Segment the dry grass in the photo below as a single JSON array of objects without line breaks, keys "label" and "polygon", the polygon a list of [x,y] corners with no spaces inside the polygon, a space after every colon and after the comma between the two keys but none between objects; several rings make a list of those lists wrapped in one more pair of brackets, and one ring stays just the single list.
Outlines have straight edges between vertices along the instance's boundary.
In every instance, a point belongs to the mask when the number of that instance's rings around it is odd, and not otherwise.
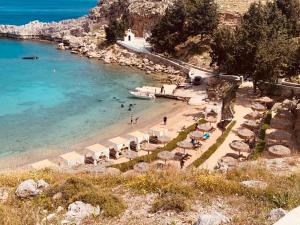
[{"label": "dry grass", "polygon": [[[0,176],[0,186],[5,186],[11,188],[9,200],[4,204],[0,204],[0,224],[10,225],[29,224],[35,224],[40,221],[45,215],[41,212],[47,208],[49,213],[56,209],[59,204],[66,208],[68,204],[76,200],[80,200],[95,205],[99,205],[103,212],[100,217],[95,219],[100,221],[107,217],[113,222],[115,217],[122,217],[127,205],[131,205],[131,198],[126,198],[126,193],[137,195],[142,197],[146,194],[153,193],[157,196],[152,203],[146,202],[152,205],[150,212],[164,211],[171,210],[179,213],[183,211],[187,212],[200,202],[202,206],[210,205],[212,200],[218,198],[225,199],[230,205],[232,209],[239,209],[239,211],[234,213],[232,224],[264,224],[266,219],[266,214],[271,208],[278,207],[282,207],[288,209],[292,208],[300,204],[300,174],[295,174],[291,176],[280,176],[271,173],[261,166],[236,169],[230,172],[226,175],[217,173],[209,173],[197,170],[181,171],[171,168],[161,171],[150,171],[144,174],[127,176],[119,175],[114,176],[110,175],[80,174],[73,175],[60,173],[55,173],[51,171],[41,171],[34,173],[8,174]],[[21,200],[14,195],[14,191],[17,185],[22,181],[29,178],[44,179],[51,184],[50,189],[42,195],[31,199]],[[240,181],[251,179],[258,180],[263,180],[268,183],[268,187],[264,190],[249,188],[240,185]],[[54,202],[51,197],[58,192],[62,192],[62,198]],[[140,215],[142,220],[144,215]]]}]

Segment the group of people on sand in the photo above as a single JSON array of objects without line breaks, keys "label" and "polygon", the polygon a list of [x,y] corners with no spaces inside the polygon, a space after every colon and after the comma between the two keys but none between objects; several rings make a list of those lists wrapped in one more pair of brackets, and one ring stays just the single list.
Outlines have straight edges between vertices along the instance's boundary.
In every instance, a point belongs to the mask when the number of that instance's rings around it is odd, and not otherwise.
[{"label": "group of people on sand", "polygon": [[[133,124],[137,124],[139,119],[139,117],[133,118],[133,115],[131,115],[130,122],[131,126]],[[163,119],[163,124],[166,125],[167,125],[167,116],[164,116]]]}]

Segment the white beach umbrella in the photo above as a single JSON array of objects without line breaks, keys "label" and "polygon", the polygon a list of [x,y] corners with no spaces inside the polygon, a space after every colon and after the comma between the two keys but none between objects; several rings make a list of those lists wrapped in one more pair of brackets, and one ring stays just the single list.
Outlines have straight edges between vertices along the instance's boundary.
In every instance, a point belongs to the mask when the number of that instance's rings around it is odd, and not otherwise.
[{"label": "white beach umbrella", "polygon": [[148,171],[150,167],[150,164],[149,163],[141,162],[134,165],[134,170],[137,172],[142,172],[140,173]]},{"label": "white beach umbrella", "polygon": [[246,128],[240,128],[237,133],[239,134],[237,135],[244,139],[250,139],[254,137],[254,132]]},{"label": "white beach umbrella", "polygon": [[134,159],[134,158],[138,157],[138,153],[134,151],[129,150],[125,152],[124,153],[124,157],[125,157],[130,160]]},{"label": "white beach umbrella", "polygon": [[184,151],[185,154],[185,150],[188,149],[192,149],[194,147],[192,143],[189,141],[185,140],[180,142],[179,143],[178,141],[177,146],[183,149]]}]

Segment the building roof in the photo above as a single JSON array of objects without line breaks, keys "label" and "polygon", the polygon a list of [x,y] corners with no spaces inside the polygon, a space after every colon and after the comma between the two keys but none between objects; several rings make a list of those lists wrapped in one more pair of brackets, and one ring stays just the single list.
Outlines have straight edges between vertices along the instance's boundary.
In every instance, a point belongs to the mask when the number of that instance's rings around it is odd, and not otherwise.
[{"label": "building roof", "polygon": [[111,141],[111,143],[119,145],[120,144],[128,144],[130,141],[124,138],[120,137],[116,137],[114,138],[109,140],[110,143]]},{"label": "building roof", "polygon": [[143,138],[145,137],[145,133],[143,133],[139,131],[135,131],[128,134],[128,135],[132,137]]},{"label": "building roof", "polygon": [[87,147],[85,148],[90,151],[97,153],[95,152],[102,152],[104,150],[110,149],[109,148],[100,144],[95,144]]},{"label": "building roof", "polygon": [[60,155],[60,159],[61,158],[67,161],[70,160],[75,160],[83,157],[84,156],[74,151],[73,151],[65,154]]},{"label": "building roof", "polygon": [[57,165],[49,160],[48,159],[44,159],[46,160],[43,160],[33,163],[29,166],[32,166],[30,167],[37,170],[42,169],[49,168],[53,168],[57,167]]}]

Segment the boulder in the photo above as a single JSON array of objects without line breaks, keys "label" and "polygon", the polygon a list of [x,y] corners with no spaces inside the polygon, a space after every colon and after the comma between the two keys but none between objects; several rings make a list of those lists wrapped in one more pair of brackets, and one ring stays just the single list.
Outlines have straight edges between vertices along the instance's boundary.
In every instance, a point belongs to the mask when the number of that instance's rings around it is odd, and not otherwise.
[{"label": "boulder", "polygon": [[36,183],[32,178],[21,183],[18,187],[15,193],[16,193],[17,196],[21,198],[25,198],[32,197],[38,195],[42,192],[47,188],[49,187],[49,184],[43,180],[38,180]]},{"label": "boulder", "polygon": [[218,212],[214,212],[210,214],[200,214],[196,223],[194,224],[197,225],[217,225],[224,224],[230,222],[230,219],[224,215]]},{"label": "boulder", "polygon": [[287,214],[287,211],[281,208],[275,208],[277,209],[272,209],[269,213],[267,217],[270,221],[275,222],[279,220],[281,218]]},{"label": "boulder", "polygon": [[42,179],[40,180],[39,180],[35,183],[37,183],[37,188],[41,190],[44,190],[48,188],[49,186],[49,184],[45,181]]},{"label": "boulder", "polygon": [[239,182],[242,183],[240,184],[246,187],[252,188],[265,189],[267,187],[267,183],[262,181],[252,180],[249,180],[245,181]]},{"label": "boulder", "polygon": [[68,211],[65,215],[65,217],[63,221],[62,220],[62,224],[74,224],[79,225],[84,219],[89,217],[92,216],[97,216],[100,214],[100,210],[99,206],[95,207],[94,208],[91,204],[87,204],[80,201],[76,201],[68,206]]},{"label": "boulder", "polygon": [[26,198],[38,195],[41,193],[41,190],[39,190],[37,184],[34,180],[30,179],[21,183],[18,187],[16,191],[16,195],[21,198]]}]

